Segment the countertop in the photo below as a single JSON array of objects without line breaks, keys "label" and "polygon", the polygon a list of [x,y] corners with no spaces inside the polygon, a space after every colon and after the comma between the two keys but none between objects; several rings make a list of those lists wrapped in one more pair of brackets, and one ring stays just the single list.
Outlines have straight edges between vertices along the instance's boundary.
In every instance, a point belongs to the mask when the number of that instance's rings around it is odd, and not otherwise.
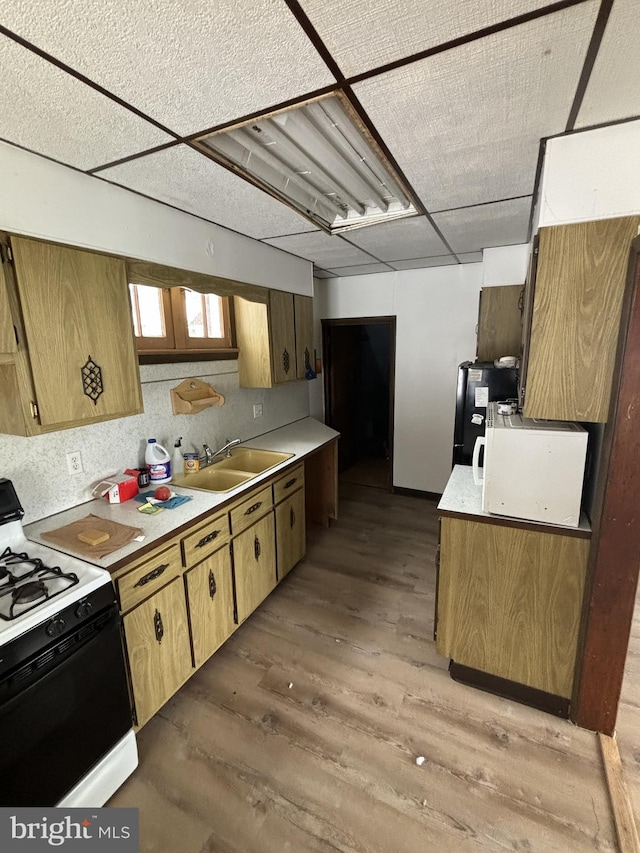
[{"label": "countertop", "polygon": [[110,504],[104,499],[93,500],[25,526],[25,535],[30,540],[58,551],[52,543],[42,538],[42,533],[59,528],[92,514],[123,524],[141,528],[145,537],[144,541],[134,541],[105,557],[92,559],[83,554],[69,550],[65,552],[112,572],[138,553],[148,551],[154,543],[191,525],[221,506],[249,491],[286,468],[297,463],[323,446],[338,437],[339,433],[320,422],[310,417],[295,422],[247,441],[239,446],[290,453],[292,457],[253,478],[249,482],[222,493],[216,493],[170,485],[175,494],[191,496],[192,500],[173,509],[166,509],[157,514],[149,516],[138,512],[139,502],[131,499],[123,504]]},{"label": "countertop", "polygon": [[572,527],[535,521],[531,521],[493,514],[482,510],[482,486],[476,485],[473,479],[473,471],[471,466],[456,465],[453,470],[437,508],[441,515],[467,518],[474,520],[510,526],[524,527],[545,532],[556,532],[583,538],[589,538],[591,534],[591,527],[585,513],[581,513],[580,523],[578,527]]}]

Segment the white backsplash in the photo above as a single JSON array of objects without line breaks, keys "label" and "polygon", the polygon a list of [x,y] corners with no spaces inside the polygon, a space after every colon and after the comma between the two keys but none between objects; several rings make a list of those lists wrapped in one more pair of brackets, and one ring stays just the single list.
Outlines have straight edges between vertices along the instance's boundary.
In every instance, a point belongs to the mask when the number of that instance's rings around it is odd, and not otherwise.
[{"label": "white backsplash", "polygon": [[[25,524],[87,501],[91,499],[91,486],[101,478],[143,464],[147,438],[155,438],[172,453],[175,438],[183,436],[183,451],[201,450],[203,442],[217,450],[228,438],[239,438],[244,441],[309,415],[309,382],[295,382],[270,389],[245,389],[239,387],[236,361],[218,361],[144,366],[140,368],[144,407],[144,414],[28,438],[0,434],[0,477],[11,479],[25,511]],[[186,377],[197,377],[209,383],[226,398],[222,407],[215,406],[195,415],[172,415],[170,390]],[[71,476],[67,472],[66,453],[81,451],[83,473]],[[253,419],[253,404],[263,405],[263,417]]]}]

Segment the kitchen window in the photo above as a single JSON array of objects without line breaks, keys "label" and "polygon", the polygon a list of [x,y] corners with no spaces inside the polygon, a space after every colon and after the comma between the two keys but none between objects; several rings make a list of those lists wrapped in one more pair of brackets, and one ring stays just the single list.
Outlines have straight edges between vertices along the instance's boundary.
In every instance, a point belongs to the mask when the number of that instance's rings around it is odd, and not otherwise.
[{"label": "kitchen window", "polygon": [[163,357],[154,360],[180,360],[179,355],[224,357],[223,353],[228,356],[233,346],[229,299],[212,294],[205,294],[183,287],[162,288],[130,282],[129,287],[134,330],[139,355]]}]

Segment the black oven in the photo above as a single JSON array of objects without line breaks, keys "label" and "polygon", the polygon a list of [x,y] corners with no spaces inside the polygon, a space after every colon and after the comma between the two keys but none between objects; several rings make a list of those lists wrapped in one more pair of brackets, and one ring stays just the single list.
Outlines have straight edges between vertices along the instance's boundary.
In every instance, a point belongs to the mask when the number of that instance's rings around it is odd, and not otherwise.
[{"label": "black oven", "polygon": [[53,618],[15,638],[0,649],[0,806],[54,806],[90,771],[131,728],[131,714],[121,640],[119,618],[112,585],[107,583],[57,613]]}]

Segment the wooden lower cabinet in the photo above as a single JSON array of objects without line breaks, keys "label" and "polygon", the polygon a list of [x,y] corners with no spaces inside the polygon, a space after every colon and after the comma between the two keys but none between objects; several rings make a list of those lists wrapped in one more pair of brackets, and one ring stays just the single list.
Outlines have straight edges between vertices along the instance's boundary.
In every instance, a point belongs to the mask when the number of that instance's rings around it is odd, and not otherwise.
[{"label": "wooden lower cabinet", "polygon": [[236,595],[238,624],[242,623],[276,586],[277,580],[276,573],[275,530],[273,510],[247,529],[233,540],[233,559]]},{"label": "wooden lower cabinet", "polygon": [[442,519],[437,611],[437,648],[439,653],[465,666],[568,699],[572,690],[584,585],[590,540],[567,535],[446,517]]},{"label": "wooden lower cabinet", "polygon": [[303,557],[306,549],[304,491],[300,489],[276,507],[275,512],[276,546],[277,572],[278,581],[282,580],[285,576]]},{"label": "wooden lower cabinet", "polygon": [[195,667],[202,665],[224,642],[235,631],[232,574],[230,548],[226,545],[210,556],[197,566],[187,571],[184,576],[187,596],[194,662]]},{"label": "wooden lower cabinet", "polygon": [[177,578],[123,617],[123,623],[137,726],[142,726],[179,688],[189,677],[193,671],[183,579]]}]

